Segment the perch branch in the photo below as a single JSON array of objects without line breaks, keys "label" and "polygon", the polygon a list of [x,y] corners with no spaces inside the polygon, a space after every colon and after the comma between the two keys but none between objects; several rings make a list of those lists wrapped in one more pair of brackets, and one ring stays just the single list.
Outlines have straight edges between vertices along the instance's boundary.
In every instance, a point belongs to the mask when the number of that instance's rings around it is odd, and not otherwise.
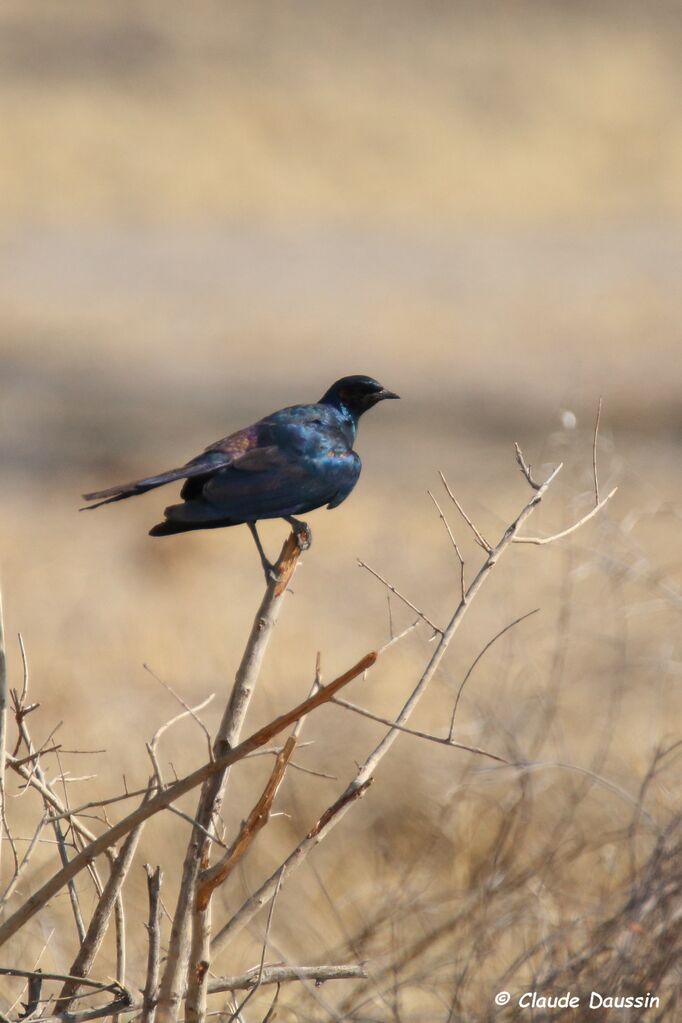
[{"label": "perch branch", "polygon": [[[180,891],[170,939],[169,954],[160,989],[159,1023],[171,1023],[177,1016],[181,989],[187,986],[185,1017],[187,1023],[203,1023],[206,1013],[208,968],[211,956],[211,921],[210,898],[202,906],[196,899],[200,871],[209,867],[211,854],[211,839],[196,828],[190,837],[185,857]],[[275,568],[275,578],[268,583],[241,660],[213,747],[213,755],[218,756],[238,743],[261,668],[267,647],[282,606],[282,598],[297,566],[301,551],[298,537],[292,532],[285,542]],[[221,806],[230,773],[226,771],[204,783],[195,816],[203,827],[210,833]]]}]

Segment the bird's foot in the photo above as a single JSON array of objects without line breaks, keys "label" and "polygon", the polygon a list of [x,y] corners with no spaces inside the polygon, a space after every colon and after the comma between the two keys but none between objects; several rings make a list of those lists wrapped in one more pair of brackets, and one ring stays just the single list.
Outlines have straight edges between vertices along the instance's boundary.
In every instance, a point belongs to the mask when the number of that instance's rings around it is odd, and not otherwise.
[{"label": "bird's foot", "polygon": [[286,516],[285,519],[292,528],[294,532],[299,548],[302,551],[309,549],[312,543],[312,532],[308,524],[291,516]]},{"label": "bird's foot", "polygon": [[265,559],[262,564],[265,577],[266,585],[279,582],[280,577],[275,566]]},{"label": "bird's foot", "polygon": [[257,547],[262,567],[265,575],[266,585],[278,582],[280,577],[276,567],[267,559],[259,537],[255,523],[249,521],[248,525]]}]

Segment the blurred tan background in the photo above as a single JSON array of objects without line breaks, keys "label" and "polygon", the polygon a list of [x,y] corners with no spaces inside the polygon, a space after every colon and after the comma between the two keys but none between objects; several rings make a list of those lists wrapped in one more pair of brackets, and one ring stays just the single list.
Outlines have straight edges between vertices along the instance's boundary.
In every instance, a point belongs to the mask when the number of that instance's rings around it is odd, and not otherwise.
[{"label": "blurred tan background", "polygon": [[[515,550],[471,620],[419,723],[442,728],[460,675],[481,645],[515,613],[543,606],[518,641],[491,655],[462,710],[463,740],[524,746],[526,715],[552,691],[561,723],[547,737],[546,755],[588,764],[598,748],[618,781],[636,788],[656,743],[679,726],[679,649],[682,247],[682,17],[677,3],[381,2],[46,3],[7,0],[0,11],[0,345],[1,571],[8,636],[23,631],[43,717],[37,741],[61,718],[60,742],[108,748],[109,758],[71,761],[73,774],[99,773],[102,793],[146,774],[143,743],[176,706],[140,665],[145,661],[189,700],[219,693],[205,720],[214,724],[263,585],[250,537],[241,529],[155,542],[146,536],[171,490],[79,517],[79,493],[184,461],[213,440],[279,406],[318,397],[335,377],[369,372],[403,397],[363,419],[358,445],[366,469],[356,492],[342,509],[310,516],[316,540],[297,579],[251,715],[255,723],[307,688],[318,648],[329,678],[387,635],[385,594],[354,562],[362,556],[442,620],[458,580],[445,535],[425,493],[441,469],[493,537],[527,497],[512,457],[516,439],[538,467],[563,457],[567,466],[552,505],[532,529],[561,527],[590,505],[592,423],[602,394],[601,487],[621,486],[611,510],[561,551]],[[364,882],[326,920],[314,879],[301,878],[281,900],[311,899],[320,915],[315,939],[291,928],[281,940],[302,957],[346,940],[390,871],[391,849],[419,851],[425,835],[439,834],[448,866],[456,838],[438,823],[462,759],[404,740],[339,842],[345,864],[363,851]],[[327,709],[316,724],[310,763],[346,779],[379,731]],[[297,811],[248,867],[244,891],[300,834],[339,787],[297,776],[288,782]],[[366,701],[382,713],[394,712],[429,647],[427,633],[396,652]],[[194,731],[182,725],[166,757],[183,771],[199,757]],[[169,850],[186,836],[173,818],[165,822],[169,886],[177,866]],[[231,969],[252,964],[259,930],[232,958]],[[345,894],[336,848],[319,855]],[[280,523],[263,530],[273,553],[284,535]],[[38,944],[51,928],[47,912],[29,935]],[[47,960],[63,968],[65,953],[53,937]],[[248,790],[237,798],[234,819],[249,806]],[[15,682],[21,669],[15,644],[9,655]],[[483,847],[467,841],[472,864]]]}]

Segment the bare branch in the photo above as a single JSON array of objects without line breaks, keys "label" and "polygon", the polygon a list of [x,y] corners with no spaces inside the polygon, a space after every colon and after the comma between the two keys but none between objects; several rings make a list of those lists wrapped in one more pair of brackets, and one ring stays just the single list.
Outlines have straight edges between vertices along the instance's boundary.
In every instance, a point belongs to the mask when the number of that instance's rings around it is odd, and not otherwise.
[{"label": "bare branch", "polygon": [[40,1005],[43,980],[42,975],[40,971],[36,971],[29,979],[28,984],[28,998],[22,1014],[18,1017],[19,1021],[24,1021],[30,1019],[33,1015],[37,1013]]},{"label": "bare branch", "polygon": [[[33,969],[27,973],[26,971],[21,971],[17,972],[16,976],[30,976],[38,972],[39,965],[45,952],[48,947],[55,932],[53,928],[48,935],[34,963]],[[8,1017],[15,1010],[28,986],[24,986],[15,1000],[6,1010]],[[7,975],[12,975],[12,970],[3,969],[3,973]]]},{"label": "bare branch", "polygon": [[130,1012],[139,1012],[141,1005],[132,1003],[130,996],[126,991],[117,996],[114,1000],[106,1005],[79,1012],[72,1012],[65,1014],[48,1015],[40,1017],[40,1023],[88,1023],[92,1020],[107,1018]]},{"label": "bare branch", "polygon": [[[40,749],[36,750],[27,728],[26,721],[27,712],[18,701],[15,694],[15,716],[18,732],[29,754],[35,757],[32,767],[27,773],[27,778],[29,782],[35,777],[44,789],[56,798],[53,788],[46,776],[40,763],[40,754],[47,745],[54,734],[60,726],[61,722],[52,730]],[[80,945],[85,939],[85,926],[83,921],[77,892],[74,885],[69,882],[68,892]],[[52,826],[57,841],[60,859],[63,867],[67,867],[69,861],[65,838],[61,823],[57,821]],[[64,786],[64,805],[60,808],[68,810],[68,798],[66,794],[66,786]],[[51,801],[43,794],[46,807]]]},{"label": "bare branch", "polygon": [[451,489],[443,473],[439,471],[439,475],[448,495],[455,505],[460,514],[463,518],[474,534],[476,540],[486,553],[490,553],[492,547],[480,532],[465,511]]},{"label": "bare branch", "polygon": [[202,702],[194,707],[190,707],[182,697],[167,683],[156,674],[145,662],[143,667],[159,684],[163,686],[178,703],[184,708],[184,712],[174,717],[159,728],[151,741],[151,745],[155,749],[159,738],[167,729],[180,720],[187,716],[191,716],[205,734],[209,758],[212,754],[212,742],[210,734],[205,724],[198,716],[198,712],[206,707],[213,699],[215,694],[211,694]]},{"label": "bare branch", "polygon": [[287,742],[283,750],[277,757],[274,768],[263,792],[242,826],[235,841],[222,858],[213,866],[205,870],[200,874],[196,897],[197,909],[205,909],[215,889],[224,882],[244,855],[261,829],[267,824],[274,799],[283,779],[287,766],[296,744],[296,739],[292,736]]},{"label": "bare branch", "polygon": [[39,822],[27,848],[21,860],[18,864],[10,881],[5,891],[0,899],[0,913],[16,889],[22,875],[28,866],[34,851],[38,844],[44,828],[47,822],[47,817],[48,811],[45,810]]},{"label": "bare branch", "polygon": [[592,455],[595,498],[595,506],[598,507],[600,503],[599,494],[599,488],[597,464],[597,453],[598,437],[600,422],[602,407],[602,398],[600,395],[598,406],[594,430]]},{"label": "bare branch", "polygon": [[[6,734],[8,695],[7,667],[5,647],[2,602],[2,595],[0,591],[0,867],[2,859],[2,852],[3,832],[7,828],[5,806],[5,768]],[[15,864],[15,873],[18,868]]]},{"label": "bare branch", "polygon": [[[70,970],[71,978],[81,978],[87,976],[105,936],[111,913],[131,865],[143,825],[141,822],[128,834],[117,857],[112,865],[110,875],[91,920],[85,938]],[[64,983],[55,1006],[56,1013],[68,1012],[80,985],[78,980],[70,979]]]},{"label": "bare branch", "polygon": [[[234,1019],[238,1021],[245,1006],[262,984],[267,948],[277,896],[281,886],[282,877],[280,872],[280,877],[272,897],[268,914],[263,942],[260,962],[257,976],[254,984],[249,991],[238,1007],[234,1010],[227,1023],[233,1023]],[[279,984],[277,990],[275,997],[276,1001],[279,991]],[[272,1007],[267,1015],[271,1015]]]},{"label": "bare branch", "polygon": [[357,562],[360,568],[365,569],[412,610],[427,624],[438,634],[442,636],[442,629],[437,626],[418,608],[406,597],[381,575],[358,557]]},{"label": "bare branch", "polygon": [[[197,1023],[205,1014],[205,991],[206,969],[203,965],[210,957],[210,921],[207,910],[203,911],[204,919],[193,918],[195,893],[200,869],[208,865],[210,854],[210,842],[202,832],[195,828],[186,851],[180,889],[170,937],[169,953],[161,982],[159,1015],[162,1023],[172,1023],[176,1017],[191,953],[191,929],[195,935],[195,961],[191,970],[186,1015],[190,1023]],[[214,744],[213,755],[218,756],[237,743],[273,627],[279,615],[281,600],[298,562],[301,550],[297,537],[292,533],[285,542],[276,566],[275,578],[270,581],[256,616]],[[206,830],[212,831],[214,817],[219,811],[227,779],[227,770],[214,777],[203,786],[195,816]],[[202,935],[200,950],[197,945],[197,935]]]},{"label": "bare branch", "polygon": [[244,904],[241,908],[214,937],[212,947],[214,953],[221,949],[234,934],[246,926],[264,904],[272,898],[279,885],[303,862],[309,853],[322,839],[335,822],[344,815],[348,807],[364,796],[374,781],[371,777],[355,787],[349,786],[315,823],[302,841],[264,884]]},{"label": "bare branch", "polygon": [[548,544],[563,538],[579,529],[599,512],[613,497],[617,493],[618,487],[612,489],[608,495],[588,513],[571,526],[562,531],[547,537],[538,537],[514,536],[514,543],[522,543],[540,545]]},{"label": "bare branch", "polygon": [[[211,954],[210,949],[211,920],[209,902],[201,908],[195,898],[200,870],[210,864],[211,841],[196,829],[190,838],[184,859],[181,885],[171,935],[168,959],[160,987],[161,1023],[172,1023],[176,1016],[186,972],[189,978],[185,1007],[186,1023],[204,1023],[206,1011],[206,985]],[[296,534],[292,533],[285,542],[275,568],[275,578],[268,583],[265,594],[255,618],[215,741],[213,752],[216,756],[238,743],[268,644],[282,605],[281,599],[295,570],[302,549]],[[220,810],[230,772],[226,771],[204,783],[195,816],[209,833]]]},{"label": "bare branch", "polygon": [[453,740],[451,736],[441,737],[404,726],[396,722],[373,713],[364,708],[345,700],[338,698],[333,698],[332,703],[359,715],[397,730],[406,734],[442,745],[481,755],[506,765],[508,761],[502,757],[478,747],[472,746]]},{"label": "bare branch", "polygon": [[538,491],[542,484],[539,483],[533,478],[530,464],[526,463],[523,454],[519,445],[515,442],[515,448],[516,460],[525,479],[533,490]]},{"label": "bare branch", "polygon": [[104,983],[87,978],[76,977],[69,974],[55,973],[40,971],[36,969],[30,970],[19,968],[0,967],[0,976],[21,977],[29,979],[38,975],[45,981],[54,981],[65,982],[71,980],[77,980],[81,986],[89,987],[97,991],[104,992],[118,990],[118,985],[112,982]]},{"label": "bare branch", "polygon": [[22,706],[25,705],[29,683],[29,672],[28,663],[25,646],[21,632],[18,632],[18,639],[22,661],[23,674],[22,689],[19,699]]},{"label": "bare branch", "polygon": [[[136,797],[144,795],[148,788],[125,791],[123,794],[99,800],[90,801],[72,809],[62,809],[57,813],[48,818],[48,823],[52,823],[67,818],[72,824],[78,816],[85,814],[88,810],[93,809],[101,808]],[[17,762],[9,759],[8,762],[14,769],[18,766]],[[88,833],[86,837],[93,838],[92,834]]]},{"label": "bare branch", "polygon": [[475,658],[465,675],[459,687],[454,705],[449,730],[448,737],[451,741],[454,731],[454,727],[455,719],[459,703],[463,690],[470,676],[477,665],[484,655],[494,644],[498,639],[515,626],[536,613],[541,609],[537,608],[519,617],[507,625],[489,640]]},{"label": "bare branch", "polygon": [[160,953],[160,892],[163,876],[159,865],[153,872],[149,865],[145,863],[149,903],[149,912],[147,928],[148,934],[148,946],[147,969],[143,997],[143,1005],[140,1023],[154,1023],[159,975]]},{"label": "bare branch", "polygon": [[210,735],[205,725],[197,716],[197,712],[207,706],[214,699],[214,694],[210,694],[204,701],[194,707],[190,707],[162,680],[151,671],[146,664],[142,666],[161,684],[166,688],[185,709],[185,710],[160,726],[146,746],[159,787],[163,787],[164,783],[156,754],[156,750],[160,737],[173,725],[190,715],[199,725],[207,738],[208,754],[209,760],[213,758],[213,753]]},{"label": "bare branch", "polygon": [[414,630],[419,624],[419,618],[410,625],[406,627],[399,633],[395,635],[378,650],[378,654],[381,655],[390,648]]},{"label": "bare branch", "polygon": [[[95,835],[79,821],[75,815],[72,819],[70,815],[79,813],[83,808],[77,808],[73,811],[66,811],[63,805],[51,788],[29,771],[26,767],[21,765],[13,756],[8,754],[6,758],[7,764],[21,776],[27,787],[35,788],[42,796],[46,804],[55,810],[57,819],[64,817],[69,817],[71,827],[88,842],[94,840]],[[143,795],[146,790],[139,790],[135,795]],[[110,801],[118,801],[129,797],[123,796]],[[51,823],[53,818],[48,818],[46,823]],[[96,801],[95,806],[102,805]]]},{"label": "bare branch", "polygon": [[[364,965],[350,964],[346,965],[310,966],[265,966],[262,972],[261,985],[279,984],[294,981],[307,981],[321,984],[330,980],[351,979],[365,979],[367,975]],[[209,981],[208,988],[210,994],[247,989],[255,984],[259,971],[259,966],[242,974],[230,977],[218,977]]]},{"label": "bare branch", "polygon": [[[318,985],[331,981],[351,979],[366,979],[367,974],[363,964],[304,966],[264,966],[260,986],[273,985],[294,982],[311,983]],[[142,1003],[133,1003],[124,993],[114,1001],[104,1006],[81,1012],[69,1013],[66,1017],[62,1015],[50,1015],[41,1017],[41,1023],[87,1023],[91,1020],[101,1019],[123,1013],[138,1013],[142,1008]],[[259,966],[240,975],[213,978],[208,983],[209,994],[251,989],[257,981]],[[45,974],[45,979],[49,979],[49,975]]]},{"label": "bare branch", "polygon": [[465,582],[464,575],[465,563],[456,540],[448,522],[437,500],[431,491],[427,490],[428,494],[435,506],[447,532],[458,558],[460,569],[460,583],[461,597],[463,598],[465,590]]}]

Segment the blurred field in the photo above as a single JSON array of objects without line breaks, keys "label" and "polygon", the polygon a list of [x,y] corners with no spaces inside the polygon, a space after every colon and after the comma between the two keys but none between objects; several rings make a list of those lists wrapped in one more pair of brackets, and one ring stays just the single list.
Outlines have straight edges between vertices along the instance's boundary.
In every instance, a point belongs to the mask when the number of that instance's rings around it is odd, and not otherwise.
[{"label": "blurred field", "polygon": [[[560,529],[591,506],[591,430],[599,394],[604,398],[600,456],[602,490],[621,488],[606,514],[560,548],[516,548],[494,574],[412,724],[435,732],[445,729],[458,683],[482,645],[518,613],[542,608],[489,652],[470,680],[460,707],[458,737],[516,759],[576,765],[609,779],[610,788],[564,767],[515,772],[405,736],[381,765],[373,790],[281,893],[274,917],[271,956],[294,962],[369,958],[369,983],[282,993],[281,1019],[483,1020],[505,969],[539,942],[543,957],[523,963],[509,990],[571,957],[626,900],[660,829],[679,812],[679,765],[672,756],[648,789],[642,817],[630,833],[633,805],[656,748],[679,737],[682,372],[680,368],[682,173],[679,5],[672,3],[264,3],[59,3],[15,2],[0,10],[0,111],[6,143],[0,153],[0,451],[4,483],[0,509],[0,565],[13,685],[21,679],[16,631],[27,641],[38,744],[58,721],[64,747],[107,748],[106,755],[63,756],[67,770],[99,779],[69,786],[72,802],[144,783],[149,769],[143,743],[177,708],[143,663],[192,701],[217,693],[204,719],[215,728],[263,585],[247,531],[233,530],[155,542],[146,536],[171,490],[79,517],[79,493],[182,461],[216,438],[280,405],[317,398],[337,375],[368,371],[404,397],[363,420],[358,446],[366,469],[356,493],[338,511],[311,515],[314,538],[285,610],[249,720],[255,726],[307,692],[319,649],[328,680],[388,636],[383,588],[355,565],[362,556],[441,622],[456,597],[457,571],[447,538],[426,494],[441,468],[483,530],[498,535],[528,497],[512,456],[516,439],[539,470],[562,458],[567,468],[532,531]],[[306,726],[315,743],[298,761],[339,777],[338,783],[293,772],[286,780],[274,819],[214,914],[220,923],[311,825],[382,733],[380,727],[328,707]],[[348,697],[386,715],[396,712],[431,648],[424,627],[389,653],[370,684],[355,683]],[[31,924],[10,958],[32,962],[55,926],[41,966],[67,968],[73,929],[63,897]],[[170,815],[142,836],[144,858],[164,866],[169,909],[187,834]],[[164,761],[183,773],[204,756],[196,730],[184,723],[165,740]],[[239,773],[225,816],[230,828],[247,812],[268,768],[264,763]],[[263,919],[214,968],[232,974],[259,961]],[[143,949],[144,878],[140,870],[128,887],[130,949]],[[27,829],[38,808],[27,795],[9,805]],[[46,876],[55,851],[46,845],[30,884]],[[280,522],[263,529],[273,553],[285,534]],[[113,972],[111,947],[96,964],[99,976]],[[478,554],[457,522],[472,570]],[[396,625],[411,618],[393,602]]]}]

